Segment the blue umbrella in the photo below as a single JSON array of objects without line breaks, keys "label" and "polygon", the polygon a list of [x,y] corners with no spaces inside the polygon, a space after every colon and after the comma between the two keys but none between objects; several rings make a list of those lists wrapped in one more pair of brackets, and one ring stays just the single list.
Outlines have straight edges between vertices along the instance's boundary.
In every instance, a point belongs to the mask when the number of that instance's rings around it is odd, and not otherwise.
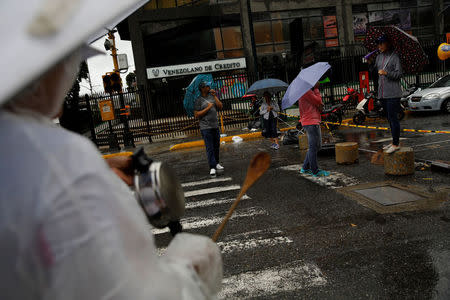
[{"label": "blue umbrella", "polygon": [[259,80],[252,84],[248,90],[247,89],[247,93],[252,93],[260,95],[267,91],[267,92],[271,93],[275,93],[286,90],[288,88],[288,84],[281,80],[277,79],[272,79],[271,78],[267,79]]},{"label": "blue umbrella", "polygon": [[311,66],[302,70],[289,86],[282,100],[282,109],[288,108],[301,98],[308,90],[312,88],[331,66],[326,62],[319,62]]},{"label": "blue umbrella", "polygon": [[200,96],[200,91],[198,87],[201,82],[204,81],[210,83],[210,88],[215,88],[215,84],[213,80],[213,78],[211,74],[198,74],[192,81],[186,89],[186,93],[183,102],[184,107],[188,116],[193,118],[194,114],[194,106],[196,101]]}]

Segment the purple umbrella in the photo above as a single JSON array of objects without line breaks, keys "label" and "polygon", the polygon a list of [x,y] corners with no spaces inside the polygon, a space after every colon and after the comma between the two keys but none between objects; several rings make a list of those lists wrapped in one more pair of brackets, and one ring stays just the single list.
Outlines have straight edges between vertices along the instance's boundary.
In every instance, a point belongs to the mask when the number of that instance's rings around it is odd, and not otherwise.
[{"label": "purple umbrella", "polygon": [[282,100],[282,110],[290,107],[310,89],[312,88],[331,66],[326,62],[319,62],[311,66],[302,70],[289,86]]}]

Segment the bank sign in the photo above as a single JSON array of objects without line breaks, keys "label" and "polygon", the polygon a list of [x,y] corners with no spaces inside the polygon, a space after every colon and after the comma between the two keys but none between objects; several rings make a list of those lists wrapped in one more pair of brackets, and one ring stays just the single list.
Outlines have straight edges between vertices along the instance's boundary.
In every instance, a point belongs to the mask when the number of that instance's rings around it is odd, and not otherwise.
[{"label": "bank sign", "polygon": [[181,76],[194,74],[214,72],[223,71],[246,68],[246,62],[245,58],[238,58],[236,59],[230,59],[204,62],[189,64],[168,66],[152,68],[147,68],[147,73],[148,79],[153,79],[169,77],[177,76]]}]

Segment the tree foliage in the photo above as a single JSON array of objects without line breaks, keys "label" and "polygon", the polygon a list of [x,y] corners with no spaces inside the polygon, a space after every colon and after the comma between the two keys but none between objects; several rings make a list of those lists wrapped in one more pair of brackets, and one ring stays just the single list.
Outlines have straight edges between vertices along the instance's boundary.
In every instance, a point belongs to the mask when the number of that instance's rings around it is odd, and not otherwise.
[{"label": "tree foliage", "polygon": [[72,130],[78,132],[82,132],[87,124],[83,121],[85,118],[80,117],[81,112],[79,106],[80,94],[80,82],[84,79],[88,79],[89,75],[88,65],[84,60],[79,67],[79,72],[73,85],[71,89],[67,94],[65,98],[63,109],[63,114],[60,120],[60,124],[67,129]]},{"label": "tree foliage", "polygon": [[129,90],[131,90],[135,89],[136,76],[135,72],[130,72],[126,77],[126,83]]}]

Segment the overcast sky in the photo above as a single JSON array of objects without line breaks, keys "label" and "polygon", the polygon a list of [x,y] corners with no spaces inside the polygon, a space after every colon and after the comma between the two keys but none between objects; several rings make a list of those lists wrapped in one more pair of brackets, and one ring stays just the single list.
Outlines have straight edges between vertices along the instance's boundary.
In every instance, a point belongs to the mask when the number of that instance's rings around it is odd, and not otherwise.
[{"label": "overcast sky", "polygon": [[[103,86],[102,77],[106,72],[112,72],[114,67],[113,61],[110,50],[104,55],[99,55],[88,59],[87,63],[88,63],[89,70],[92,83],[92,87],[94,92],[104,92]],[[126,88],[126,83],[125,79],[127,74],[135,70],[134,61],[132,50],[131,43],[130,41],[122,41],[117,33],[115,34],[116,40],[116,47],[118,50],[118,54],[127,54],[129,68],[127,73],[121,74],[123,84]],[[103,45],[106,38],[106,36],[92,43],[92,46],[106,53]],[[89,89],[89,85],[87,81],[83,80],[81,84],[81,89],[80,94],[90,93]]]}]

